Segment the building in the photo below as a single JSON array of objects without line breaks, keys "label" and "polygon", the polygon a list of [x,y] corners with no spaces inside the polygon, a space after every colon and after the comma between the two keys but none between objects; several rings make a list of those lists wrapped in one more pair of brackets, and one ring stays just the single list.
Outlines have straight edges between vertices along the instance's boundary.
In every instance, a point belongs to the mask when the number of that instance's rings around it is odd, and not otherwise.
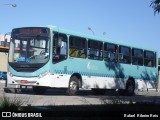
[{"label": "building", "polygon": [[11,36],[7,34],[0,34],[0,52],[8,52],[9,47],[10,39]]},{"label": "building", "polygon": [[7,66],[8,58],[8,54],[10,39],[10,35],[6,34],[0,34],[0,71],[7,71]]}]

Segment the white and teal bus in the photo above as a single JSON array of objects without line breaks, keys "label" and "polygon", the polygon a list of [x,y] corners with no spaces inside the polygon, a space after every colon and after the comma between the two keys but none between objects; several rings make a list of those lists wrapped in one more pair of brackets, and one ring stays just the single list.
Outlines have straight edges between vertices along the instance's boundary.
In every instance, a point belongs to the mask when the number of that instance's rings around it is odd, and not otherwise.
[{"label": "white and teal bus", "polygon": [[68,95],[75,95],[79,89],[85,89],[92,90],[96,94],[105,94],[106,90],[118,90],[121,95],[133,95],[136,88],[137,89],[146,89],[155,88],[158,78],[158,62],[157,53],[155,50],[119,43],[118,41],[106,40],[105,38],[82,34],[71,31],[66,30],[55,27],[50,26],[46,27],[30,27],[16,28],[12,30],[11,35],[8,64],[7,83],[14,85],[33,86],[33,91],[37,94],[42,94],[49,88],[57,88],[66,89]]}]

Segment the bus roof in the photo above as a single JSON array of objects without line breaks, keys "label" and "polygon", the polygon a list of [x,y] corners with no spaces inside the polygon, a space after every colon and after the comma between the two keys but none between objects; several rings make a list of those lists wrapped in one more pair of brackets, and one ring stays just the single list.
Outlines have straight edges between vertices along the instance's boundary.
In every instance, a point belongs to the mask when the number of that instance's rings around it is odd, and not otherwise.
[{"label": "bus roof", "polygon": [[[128,43],[124,42],[122,42],[115,40],[110,40],[103,37],[92,35],[82,33],[69,30],[60,28],[56,26],[48,25],[47,28],[51,29],[53,31],[64,33],[70,35],[72,35],[82,37],[89,39],[98,40],[98,41],[107,42],[119,45],[126,46],[133,48],[137,48],[146,50],[150,51],[154,51],[156,52],[158,51],[154,48],[147,48],[143,45],[140,46],[139,44],[139,46],[135,44],[132,43],[132,45]],[[47,27],[45,26],[31,26],[34,27]]]},{"label": "bus roof", "polygon": [[84,37],[88,39],[98,40],[103,42],[107,42],[120,45],[127,46],[133,48],[137,48],[146,50],[150,51],[154,51],[157,52],[157,50],[153,48],[146,48],[146,47],[142,45],[143,46],[132,45],[128,43],[121,42],[116,40],[110,40],[103,37],[93,35],[85,34],[77,32],[64,29],[58,28],[60,27],[53,26],[49,26],[49,28],[53,30],[54,31],[55,31],[71,35],[79,36],[80,37]]}]

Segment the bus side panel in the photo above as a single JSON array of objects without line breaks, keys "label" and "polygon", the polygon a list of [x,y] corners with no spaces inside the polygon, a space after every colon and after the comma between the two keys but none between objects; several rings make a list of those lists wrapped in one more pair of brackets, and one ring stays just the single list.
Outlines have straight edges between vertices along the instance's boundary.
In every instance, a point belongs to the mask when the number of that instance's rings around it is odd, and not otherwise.
[{"label": "bus side panel", "polygon": [[63,74],[52,74],[51,77],[52,82],[51,83],[51,87],[58,88],[67,88],[69,83],[70,75],[65,74],[61,73]]},{"label": "bus side panel", "polygon": [[155,83],[157,79],[158,74],[158,70],[156,68],[140,66],[128,64],[123,64],[119,63],[109,62],[98,60],[86,59],[69,57],[65,60],[58,63],[54,64],[51,70],[54,75],[53,77],[52,75],[52,80],[54,81],[52,85],[54,87],[68,87],[69,81],[71,76],[75,73],[77,73],[81,75],[82,79],[82,88],[86,88],[88,89],[93,88],[97,88],[116,89],[125,89],[126,87],[126,83],[129,78],[133,78],[135,80],[136,88],[137,89],[155,88]]},{"label": "bus side panel", "polygon": [[93,88],[108,89],[125,89],[125,86],[126,80],[119,78],[107,77],[103,77],[87,76],[83,76],[83,87],[84,89]]},{"label": "bus side panel", "polygon": [[130,75],[135,79],[136,87],[136,89],[141,89],[154,88],[156,87],[156,83],[158,78],[158,73],[157,68],[153,67],[140,66],[136,65],[129,65],[130,67],[128,70],[132,71]]},{"label": "bus side panel", "polygon": [[76,58],[69,58],[66,60],[53,65],[52,70],[50,70],[54,73],[54,77],[53,75],[52,78],[54,81],[54,87],[58,86],[59,87],[68,87],[69,81],[71,76],[75,73],[77,73],[81,75],[82,79],[82,87],[85,88],[89,89],[92,88],[98,88],[115,89],[124,89],[125,87],[126,77],[125,79],[123,73],[119,70],[123,68],[118,68],[118,72],[117,70],[113,70],[115,69],[115,64],[113,69],[113,66],[108,67],[105,61],[100,61]]}]

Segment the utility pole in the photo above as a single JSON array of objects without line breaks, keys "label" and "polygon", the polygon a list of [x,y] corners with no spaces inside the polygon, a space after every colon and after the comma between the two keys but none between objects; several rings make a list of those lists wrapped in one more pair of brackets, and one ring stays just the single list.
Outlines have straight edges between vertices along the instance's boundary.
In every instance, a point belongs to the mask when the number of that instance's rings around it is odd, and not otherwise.
[{"label": "utility pole", "polygon": [[95,35],[93,30],[89,27],[88,26],[88,30],[90,30],[91,31],[93,35]]},{"label": "utility pole", "polygon": [[5,4],[3,5],[8,5],[12,7],[17,7],[17,5],[15,4]]}]

